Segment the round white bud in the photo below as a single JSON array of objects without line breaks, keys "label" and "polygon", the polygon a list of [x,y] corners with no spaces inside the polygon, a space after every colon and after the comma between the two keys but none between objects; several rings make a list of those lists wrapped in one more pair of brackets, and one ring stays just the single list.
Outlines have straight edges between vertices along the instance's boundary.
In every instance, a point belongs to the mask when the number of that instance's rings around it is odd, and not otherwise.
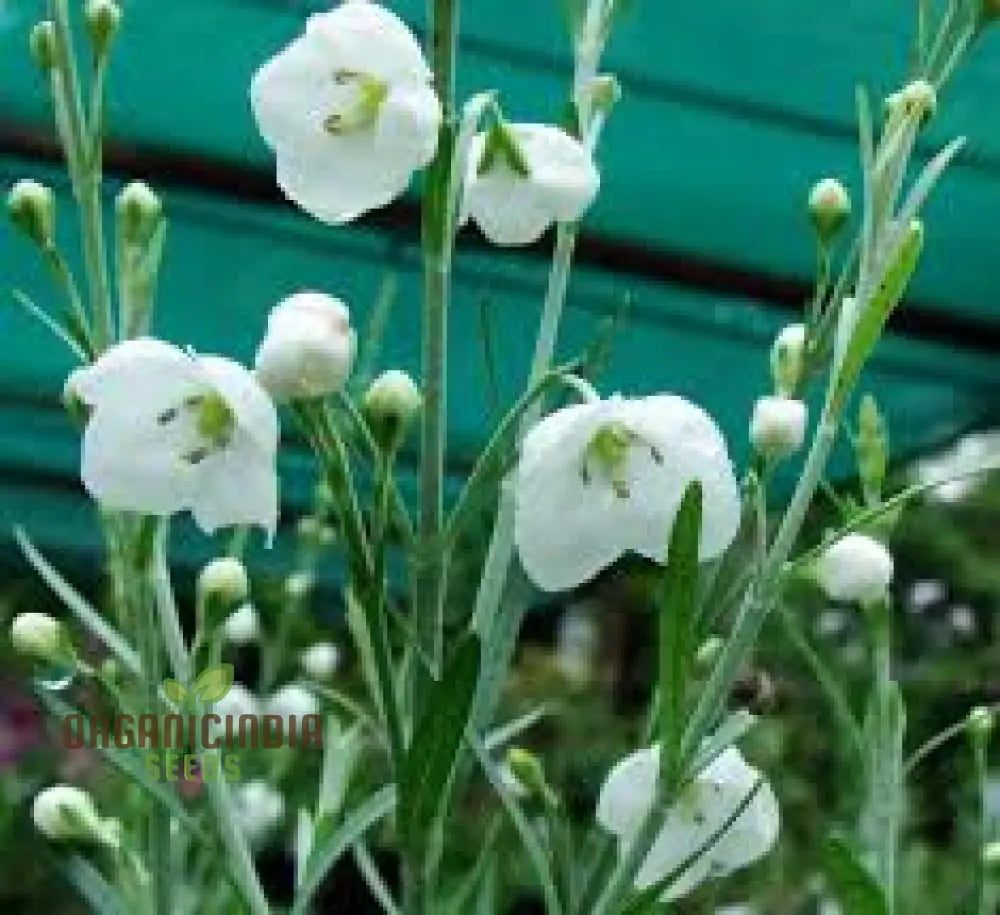
[{"label": "round white bud", "polygon": [[778,334],[772,347],[770,358],[772,377],[776,391],[780,394],[790,395],[795,391],[802,377],[807,332],[804,324],[792,324],[787,326]]},{"label": "round white bud", "polygon": [[197,582],[198,593],[203,600],[215,600],[226,606],[236,606],[246,601],[250,592],[250,583],[245,567],[237,558],[223,557],[211,561],[202,569]]},{"label": "round white bud", "polygon": [[302,292],[285,299],[270,312],[265,335],[256,353],[255,370],[261,385],[279,402],[322,397],[340,390],[350,374],[356,350],[356,334],[350,324],[350,314],[347,306],[339,300],[320,293]]},{"label": "round white bud", "polygon": [[776,395],[763,397],[756,401],[753,411],[750,426],[750,439],[756,451],[765,457],[777,460],[790,456],[801,448],[805,440],[808,412],[806,404],[799,400]]},{"label": "round white bud", "polygon": [[15,183],[8,196],[7,203],[9,217],[17,228],[40,247],[46,248],[52,245],[54,239],[55,213],[54,195],[49,187],[31,179],[23,179]]},{"label": "round white bud", "polygon": [[42,660],[52,660],[67,652],[68,647],[64,630],[62,624],[50,615],[36,612],[28,612],[16,615],[11,624],[11,639],[14,649],[21,654]]},{"label": "round white bud", "polygon": [[282,821],[285,806],[282,794],[262,779],[245,783],[234,790],[234,798],[237,820],[251,843],[259,843]]},{"label": "round white bud", "polygon": [[54,23],[50,20],[42,20],[33,27],[29,36],[29,49],[33,60],[40,69],[47,72],[55,65],[58,54],[58,42]]},{"label": "round white bud", "polygon": [[375,436],[383,447],[391,449],[399,444],[409,424],[422,407],[422,397],[416,385],[408,374],[400,370],[388,370],[376,377],[369,386],[363,397],[362,407]]},{"label": "round white bud", "polygon": [[241,646],[249,644],[258,639],[260,630],[258,613],[252,604],[244,603],[227,618],[222,625],[222,633],[225,640],[234,645]]},{"label": "round white bud", "polygon": [[851,202],[848,192],[841,182],[833,178],[826,178],[816,183],[811,190],[808,201],[809,213],[814,226],[819,237],[824,240],[832,238],[845,223],[851,212]]},{"label": "round white bud", "polygon": [[128,244],[140,246],[147,244],[162,217],[162,199],[143,181],[133,181],[124,187],[117,197],[115,206],[119,232],[123,240]]},{"label": "round white bud", "polygon": [[112,40],[120,25],[122,14],[120,7],[114,0],[87,0],[85,8],[85,19],[96,56],[100,57],[107,53]]},{"label": "round white bud", "polygon": [[43,790],[36,796],[32,806],[32,819],[38,831],[48,839],[59,841],[76,839],[103,842],[114,846],[117,840],[114,821],[102,821],[91,796],[81,789],[67,785],[55,785]]},{"label": "round white bud", "polygon": [[325,642],[319,642],[302,651],[300,658],[300,662],[303,669],[313,680],[322,681],[330,679],[336,671],[340,662],[340,650],[336,644]]},{"label": "round white bud", "polygon": [[815,579],[830,600],[857,602],[863,604],[875,603],[885,598],[894,573],[894,563],[891,555],[884,545],[871,537],[860,533],[850,533],[831,545],[816,561],[814,571]]}]

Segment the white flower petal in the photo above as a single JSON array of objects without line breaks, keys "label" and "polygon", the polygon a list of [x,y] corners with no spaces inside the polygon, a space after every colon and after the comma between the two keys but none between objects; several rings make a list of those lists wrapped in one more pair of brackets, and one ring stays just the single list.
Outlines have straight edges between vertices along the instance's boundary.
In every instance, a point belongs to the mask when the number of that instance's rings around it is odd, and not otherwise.
[{"label": "white flower petal", "polygon": [[409,172],[429,164],[436,151],[442,115],[439,101],[433,89],[426,83],[413,82],[393,85],[381,106],[375,126],[375,149],[388,160],[397,159],[400,169]]},{"label": "white flower petal", "polygon": [[413,34],[397,15],[373,2],[365,0],[348,0],[331,11],[309,17],[306,28],[307,38],[321,41],[328,69],[368,73],[387,82],[411,80],[429,82],[431,75],[420,46]]},{"label": "white flower petal", "polygon": [[659,770],[659,750],[657,746],[636,751],[618,763],[607,776],[599,796],[596,817],[599,824],[619,838],[628,841],[635,835],[649,811],[654,797]]},{"label": "white flower petal", "polygon": [[192,514],[202,530],[209,534],[221,527],[235,525],[260,525],[271,538],[276,531],[279,507],[277,476],[274,465],[274,453],[264,451],[242,427],[238,427],[229,446],[209,455],[196,466],[191,503]]}]

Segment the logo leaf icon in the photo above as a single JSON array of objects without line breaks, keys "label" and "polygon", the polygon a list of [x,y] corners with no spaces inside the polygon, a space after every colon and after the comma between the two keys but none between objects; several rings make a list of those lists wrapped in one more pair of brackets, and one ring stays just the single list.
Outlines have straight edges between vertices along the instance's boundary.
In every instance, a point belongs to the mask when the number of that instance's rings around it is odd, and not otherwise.
[{"label": "logo leaf icon", "polygon": [[187,700],[188,691],[181,683],[174,679],[168,678],[163,681],[162,686],[164,695],[173,703],[179,706],[183,706]]},{"label": "logo leaf icon", "polygon": [[233,685],[235,674],[233,664],[225,663],[209,667],[199,675],[192,687],[192,691],[202,703],[208,704],[217,702],[226,696]]}]

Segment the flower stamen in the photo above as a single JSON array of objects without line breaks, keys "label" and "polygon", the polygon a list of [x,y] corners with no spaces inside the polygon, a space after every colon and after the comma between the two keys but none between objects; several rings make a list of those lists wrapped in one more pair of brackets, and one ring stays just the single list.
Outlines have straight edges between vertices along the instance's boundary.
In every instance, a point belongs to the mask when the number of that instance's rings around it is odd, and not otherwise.
[{"label": "flower stamen", "polygon": [[338,70],[333,75],[333,83],[340,90],[347,90],[348,97],[336,105],[323,119],[323,129],[332,136],[340,136],[370,127],[375,123],[382,105],[388,95],[389,88],[386,83],[370,75],[350,70]]}]

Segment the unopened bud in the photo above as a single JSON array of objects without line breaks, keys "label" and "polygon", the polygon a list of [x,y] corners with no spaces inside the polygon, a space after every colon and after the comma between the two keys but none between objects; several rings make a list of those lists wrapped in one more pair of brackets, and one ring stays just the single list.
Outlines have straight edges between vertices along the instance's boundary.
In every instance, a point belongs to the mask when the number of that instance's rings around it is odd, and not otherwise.
[{"label": "unopened bud", "polygon": [[340,662],[340,650],[336,644],[325,642],[319,642],[302,651],[300,658],[300,662],[303,669],[311,678],[317,681],[329,680],[337,670]]},{"label": "unopened bud", "polygon": [[10,191],[7,202],[10,219],[15,226],[41,248],[47,248],[52,245],[54,238],[55,208],[53,193],[50,188],[34,180],[25,179],[17,182]]},{"label": "unopened bud", "polygon": [[234,558],[225,557],[213,560],[203,568],[198,578],[197,587],[199,597],[205,601],[212,600],[227,608],[239,605],[249,599],[250,585],[246,569],[240,561]]},{"label": "unopened bud", "polygon": [[511,747],[506,754],[506,763],[511,773],[529,794],[542,802],[547,806],[554,808],[559,806],[558,798],[547,783],[542,762],[536,755],[525,749],[517,747]]},{"label": "unopened bud", "polygon": [[118,824],[114,821],[102,821],[91,796],[86,792],[70,785],[56,785],[45,789],[36,796],[32,806],[32,819],[39,832],[47,838],[56,841],[74,840],[97,841],[113,846],[117,845]]},{"label": "unopened bud", "polygon": [[112,0],[88,0],[85,9],[85,19],[96,56],[99,58],[106,54],[119,27],[122,15],[120,7]]},{"label": "unopened bud", "polygon": [[989,738],[994,726],[994,714],[992,710],[983,706],[978,706],[971,709],[966,720],[966,728],[971,738],[985,742]]},{"label": "unopened bud", "polygon": [[859,411],[859,421],[856,451],[859,475],[866,500],[872,505],[880,500],[888,464],[888,443],[884,420],[872,395],[866,394],[862,399]]},{"label": "unopened bud", "polygon": [[119,194],[116,200],[116,214],[118,222],[118,230],[121,237],[127,244],[138,246],[146,246],[162,217],[162,202],[158,195],[143,181],[135,181],[128,184]]},{"label": "unopened bud", "polygon": [[33,60],[40,69],[47,72],[55,66],[58,56],[58,45],[55,27],[53,22],[49,20],[42,20],[32,28],[29,38],[29,49]]},{"label": "unopened bud", "polygon": [[411,422],[422,406],[422,398],[418,388],[408,374],[399,370],[389,370],[379,375],[369,386],[363,397],[362,408],[376,438],[383,447],[390,450],[398,446]]},{"label": "unopened bud", "polygon": [[241,646],[249,644],[257,640],[260,632],[259,615],[251,603],[245,603],[226,618],[222,625],[222,633],[225,640],[234,645]]},{"label": "unopened bud", "polygon": [[778,335],[772,347],[770,359],[772,377],[776,393],[787,396],[794,394],[802,378],[806,343],[806,327],[802,324],[793,324],[785,327]]},{"label": "unopened bud", "polygon": [[810,193],[808,202],[809,214],[820,241],[829,241],[843,226],[851,213],[851,202],[848,192],[841,182],[832,178],[826,178],[815,184]]},{"label": "unopened bud", "polygon": [[805,439],[808,411],[805,403],[799,400],[777,395],[759,398],[754,407],[750,427],[750,439],[757,453],[773,460],[779,460],[790,456],[801,448]]},{"label": "unopened bud", "polygon": [[886,112],[890,121],[902,117],[910,117],[922,123],[931,118],[935,113],[937,104],[936,90],[927,80],[919,79],[910,83],[901,90],[889,96],[886,100]]},{"label": "unopened bud", "polygon": [[28,612],[16,615],[11,624],[11,641],[15,650],[20,654],[44,661],[52,661],[72,654],[72,649],[62,624],[57,620],[47,614],[35,612]]},{"label": "unopened bud", "polygon": [[590,79],[582,88],[582,92],[586,94],[586,100],[589,110],[608,114],[621,98],[621,87],[617,78],[610,74],[600,74]]}]

